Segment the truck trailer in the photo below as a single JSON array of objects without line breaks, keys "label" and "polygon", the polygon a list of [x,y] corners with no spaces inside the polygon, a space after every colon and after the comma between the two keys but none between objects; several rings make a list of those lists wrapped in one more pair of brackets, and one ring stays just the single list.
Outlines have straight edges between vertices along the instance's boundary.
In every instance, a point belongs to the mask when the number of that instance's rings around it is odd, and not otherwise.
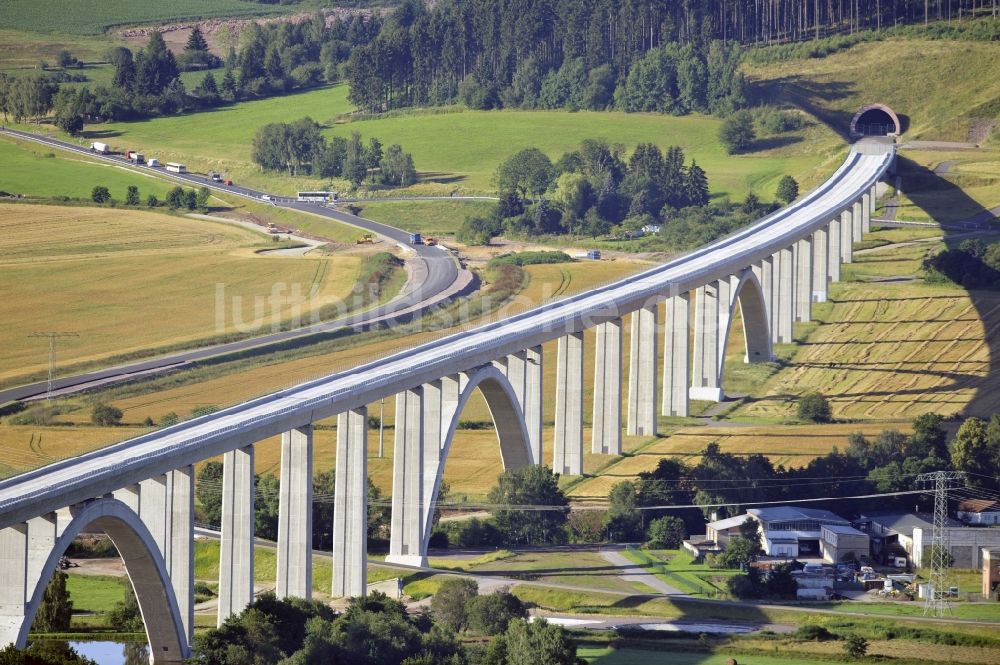
[{"label": "truck trailer", "polygon": [[108,145],[102,142],[93,142],[91,146],[91,151],[102,154],[109,154],[110,150]]}]

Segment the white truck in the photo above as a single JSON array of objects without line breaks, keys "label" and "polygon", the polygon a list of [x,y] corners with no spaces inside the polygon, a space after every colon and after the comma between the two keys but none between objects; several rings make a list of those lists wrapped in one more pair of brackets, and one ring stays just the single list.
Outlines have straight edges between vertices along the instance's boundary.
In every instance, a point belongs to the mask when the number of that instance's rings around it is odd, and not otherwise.
[{"label": "white truck", "polygon": [[108,145],[102,142],[93,142],[91,146],[91,151],[102,154],[109,154],[110,150]]}]

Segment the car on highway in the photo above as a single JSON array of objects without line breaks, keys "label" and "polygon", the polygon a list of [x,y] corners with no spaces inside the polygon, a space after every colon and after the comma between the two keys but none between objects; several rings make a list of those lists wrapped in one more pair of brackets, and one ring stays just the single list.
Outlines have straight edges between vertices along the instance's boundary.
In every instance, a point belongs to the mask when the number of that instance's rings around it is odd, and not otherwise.
[{"label": "car on highway", "polygon": [[209,178],[214,182],[222,182],[223,179],[220,174],[216,173],[212,173]]},{"label": "car on highway", "polygon": [[260,198],[261,198],[261,200],[269,202],[273,202],[273,198],[269,195],[267,194],[262,194]]}]

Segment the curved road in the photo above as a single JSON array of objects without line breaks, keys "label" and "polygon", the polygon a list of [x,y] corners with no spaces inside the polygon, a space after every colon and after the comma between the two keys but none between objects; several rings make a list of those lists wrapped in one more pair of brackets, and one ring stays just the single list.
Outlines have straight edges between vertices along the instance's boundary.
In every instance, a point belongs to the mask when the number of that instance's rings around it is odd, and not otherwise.
[{"label": "curved road", "polygon": [[[270,345],[301,337],[333,332],[346,327],[358,328],[377,322],[405,321],[426,309],[466,292],[474,286],[471,274],[459,268],[457,260],[442,246],[409,245],[409,232],[316,204],[300,203],[292,199],[274,196],[274,205],[325,217],[381,235],[416,253],[419,260],[414,263],[410,283],[402,294],[387,304],[336,319],[286,331],[164,355],[154,358],[61,378],[53,382],[54,392],[67,392],[109,383],[167,368],[174,368],[198,360],[222,354]],[[52,138],[0,127],[1,133],[84,155],[144,173],[261,202],[265,192],[236,185],[225,186],[193,173],[176,174],[159,167],[133,164],[122,156],[97,154],[86,148]],[[0,391],[0,404],[44,394],[47,389],[47,382],[41,381]]]}]

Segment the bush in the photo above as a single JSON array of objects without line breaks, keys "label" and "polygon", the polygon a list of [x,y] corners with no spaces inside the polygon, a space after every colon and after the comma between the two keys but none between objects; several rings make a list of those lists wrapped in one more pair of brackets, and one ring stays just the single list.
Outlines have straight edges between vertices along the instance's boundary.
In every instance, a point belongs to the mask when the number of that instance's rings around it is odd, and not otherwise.
[{"label": "bush", "polygon": [[790,203],[798,197],[799,193],[799,187],[797,182],[792,176],[786,175],[779,181],[776,193],[776,197],[786,203]]},{"label": "bush", "polygon": [[528,610],[520,599],[508,592],[502,591],[486,595],[474,597],[467,604],[467,610],[469,626],[472,630],[482,634],[491,636],[500,634],[506,631],[511,621],[515,619],[528,619]]},{"label": "bush", "polygon": [[159,201],[157,197],[153,194],[149,194],[147,198],[146,203],[147,207],[154,208],[159,205]]},{"label": "bush", "polygon": [[743,600],[746,599],[760,599],[763,595],[763,587],[758,580],[756,575],[746,574],[740,574],[730,577],[726,582],[729,593],[736,598]]},{"label": "bush", "polygon": [[738,111],[725,120],[720,130],[719,138],[729,154],[740,154],[750,149],[756,139],[756,134],[754,128],[753,119],[750,113],[746,111]]},{"label": "bush", "polygon": [[119,425],[123,416],[123,412],[115,406],[99,403],[94,406],[91,413],[91,420],[93,424],[106,427]]},{"label": "bush", "polygon": [[91,197],[94,202],[100,204],[106,203],[111,197],[108,188],[104,186],[95,186],[92,191]]},{"label": "bush", "polygon": [[478,594],[478,586],[475,580],[468,578],[451,578],[445,580],[431,599],[431,611],[437,621],[442,624],[457,632],[463,630],[468,626],[469,618],[467,607]]},{"label": "bush", "polygon": [[868,643],[866,639],[858,635],[851,635],[846,638],[843,648],[846,655],[851,658],[858,659],[863,658],[867,653]]},{"label": "bush", "polygon": [[797,639],[805,641],[815,641],[819,642],[832,640],[836,639],[836,635],[832,633],[826,628],[822,626],[811,624],[801,625],[795,632],[793,636]]},{"label": "bush", "polygon": [[488,263],[489,267],[511,264],[519,266],[543,264],[552,264],[569,262],[573,261],[572,257],[560,251],[528,251],[523,252],[507,254],[493,258]]},{"label": "bush", "polygon": [[809,393],[804,395],[799,399],[798,408],[798,417],[800,420],[821,423],[831,422],[831,409],[828,401],[822,394],[816,393]]},{"label": "bush", "polygon": [[138,187],[133,185],[127,187],[127,192],[125,201],[126,205],[133,206],[138,206],[140,203],[140,197]]},{"label": "bush", "polygon": [[647,547],[655,549],[676,549],[680,548],[687,534],[683,520],[672,516],[666,516],[654,520],[649,524]]}]

